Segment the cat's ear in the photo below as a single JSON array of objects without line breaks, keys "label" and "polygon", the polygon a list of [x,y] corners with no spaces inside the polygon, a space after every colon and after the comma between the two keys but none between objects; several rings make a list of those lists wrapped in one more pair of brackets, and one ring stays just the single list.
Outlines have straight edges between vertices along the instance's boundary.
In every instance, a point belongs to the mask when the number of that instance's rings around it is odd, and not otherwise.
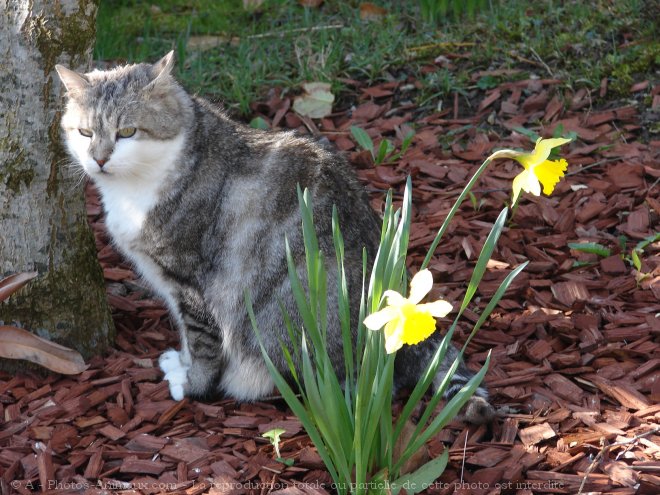
[{"label": "cat's ear", "polygon": [[174,64],[174,51],[171,51],[156,63],[152,65],[151,70],[150,70],[152,79],[150,83],[146,85],[142,90],[152,97],[160,95],[169,92],[170,84],[169,76]]},{"label": "cat's ear", "polygon": [[174,51],[172,50],[161,59],[152,66],[151,72],[154,82],[159,79],[163,78],[163,79],[170,75],[174,64]]},{"label": "cat's ear", "polygon": [[55,68],[59,76],[69,95],[70,96],[81,93],[90,87],[90,83],[80,74],[61,65],[56,65]]}]

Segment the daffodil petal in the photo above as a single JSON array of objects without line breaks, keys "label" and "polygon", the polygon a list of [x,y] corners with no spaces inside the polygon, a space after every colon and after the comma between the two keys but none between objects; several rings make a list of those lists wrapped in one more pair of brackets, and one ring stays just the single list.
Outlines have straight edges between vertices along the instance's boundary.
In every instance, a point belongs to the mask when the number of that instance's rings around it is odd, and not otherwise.
[{"label": "daffodil petal", "polygon": [[433,279],[430,270],[425,269],[418,272],[413,278],[410,283],[410,292],[408,300],[413,304],[419,303],[431,290],[433,283]]},{"label": "daffodil petal", "polygon": [[378,330],[395,318],[397,314],[397,309],[389,306],[379,311],[373,313],[366,317],[364,321],[364,325],[371,330]]},{"label": "daffodil petal", "polygon": [[534,173],[543,186],[543,193],[549,195],[552,193],[556,185],[567,169],[567,164],[566,160],[562,159],[557,161],[551,161],[547,160],[534,168]]},{"label": "daffodil petal", "polygon": [[553,148],[563,145],[571,141],[571,139],[562,138],[538,139],[534,151],[528,154],[522,154],[518,157],[514,158],[527,169],[535,167],[547,160]]},{"label": "daffodil petal", "polygon": [[447,315],[453,308],[449,302],[442,300],[438,300],[430,303],[421,304],[416,307],[421,311],[430,313],[434,317],[443,317]]},{"label": "daffodil petal", "polygon": [[405,322],[403,318],[395,318],[388,323],[385,327],[384,336],[385,334],[385,343],[386,353],[390,354],[400,349],[404,343],[402,339]]},{"label": "daffodil petal", "polygon": [[405,303],[406,299],[402,295],[397,292],[393,290],[388,290],[384,292],[383,296],[387,298],[387,302],[388,306],[399,306]]},{"label": "daffodil petal", "polygon": [[401,339],[389,338],[391,339],[386,339],[385,346],[386,352],[387,354],[391,354],[397,351],[402,347],[403,343]]},{"label": "daffodil petal", "polygon": [[526,169],[513,179],[513,198],[512,203],[516,202],[521,190],[531,193],[539,197],[541,191],[540,184],[532,170]]}]

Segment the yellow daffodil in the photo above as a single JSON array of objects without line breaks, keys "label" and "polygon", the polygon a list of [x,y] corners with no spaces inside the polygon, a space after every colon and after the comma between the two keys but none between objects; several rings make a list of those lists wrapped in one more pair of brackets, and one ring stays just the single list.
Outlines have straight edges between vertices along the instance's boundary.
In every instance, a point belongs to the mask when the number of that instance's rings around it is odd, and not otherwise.
[{"label": "yellow daffodil", "polygon": [[378,330],[385,326],[386,353],[390,354],[401,348],[403,344],[414,345],[429,337],[435,329],[435,317],[445,317],[453,308],[447,301],[439,300],[431,303],[419,304],[424,297],[430,292],[433,282],[431,273],[427,268],[417,273],[410,282],[410,298],[404,297],[396,291],[388,290],[383,294],[387,299],[387,306],[381,310],[370,315],[364,320],[365,326],[372,330]]},{"label": "yellow daffodil", "polygon": [[523,172],[514,178],[513,185],[513,202],[515,205],[521,190],[539,196],[541,192],[541,184],[543,187],[543,193],[550,196],[556,185],[567,169],[567,164],[566,160],[562,159],[555,161],[547,160],[553,148],[558,147],[571,141],[571,139],[561,138],[544,139],[538,138],[534,151],[530,153],[522,153],[514,152],[511,157],[520,163],[524,168]]}]

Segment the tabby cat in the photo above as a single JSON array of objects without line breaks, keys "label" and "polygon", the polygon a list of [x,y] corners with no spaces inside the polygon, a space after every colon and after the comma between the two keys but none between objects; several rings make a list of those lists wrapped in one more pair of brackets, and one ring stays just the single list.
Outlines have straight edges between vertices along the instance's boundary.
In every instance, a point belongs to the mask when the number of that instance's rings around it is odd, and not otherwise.
[{"label": "tabby cat", "polygon": [[[202,397],[222,393],[246,402],[273,394],[274,385],[262,357],[244,305],[244,289],[250,290],[266,349],[281,373],[290,376],[279,342],[289,340],[278,304],[280,300],[291,315],[297,315],[285,263],[284,239],[286,234],[301,274],[304,270],[304,255],[296,184],[311,191],[320,246],[325,253],[333,253],[331,218],[332,205],[337,205],[346,248],[346,271],[354,310],[359,304],[363,245],[373,260],[379,241],[380,224],[347,161],[324,145],[288,132],[269,132],[253,129],[229,119],[221,110],[201,98],[189,94],[172,78],[173,52],[154,64],[129,65],[82,75],[61,66],[55,67],[67,91],[68,102],[62,121],[68,152],[98,186],[106,216],[106,226],[115,244],[166,303],[180,334],[181,350],[166,350],[159,362],[175,401],[187,396]],[[406,346],[398,353],[395,374],[399,388],[415,384],[441,338],[437,335],[418,346]],[[344,370],[338,311],[329,311],[328,350],[339,374]],[[466,419],[482,423],[494,413],[481,387],[464,410]],[[453,395],[473,374],[462,365],[447,393]],[[329,268],[328,292],[332,299],[336,292],[335,270]],[[329,309],[337,306],[337,300],[329,300]],[[443,375],[451,361],[438,372]],[[450,360],[457,354],[452,346]]]}]

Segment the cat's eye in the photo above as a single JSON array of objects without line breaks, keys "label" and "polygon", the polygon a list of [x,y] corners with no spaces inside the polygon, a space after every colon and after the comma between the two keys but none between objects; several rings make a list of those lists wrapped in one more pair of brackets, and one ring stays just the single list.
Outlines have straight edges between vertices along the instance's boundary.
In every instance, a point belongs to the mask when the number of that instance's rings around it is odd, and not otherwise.
[{"label": "cat's eye", "polygon": [[136,132],[136,128],[134,127],[128,127],[120,129],[119,129],[117,133],[117,137],[122,138],[128,138],[133,136]]},{"label": "cat's eye", "polygon": [[93,133],[91,130],[82,128],[78,128],[79,132],[82,136],[90,138],[92,137]]}]

